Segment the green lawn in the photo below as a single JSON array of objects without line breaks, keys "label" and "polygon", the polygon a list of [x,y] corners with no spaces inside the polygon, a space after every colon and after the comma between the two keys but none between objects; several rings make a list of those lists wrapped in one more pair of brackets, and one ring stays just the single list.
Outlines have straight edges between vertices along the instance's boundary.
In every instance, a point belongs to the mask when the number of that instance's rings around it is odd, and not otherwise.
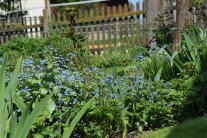
[{"label": "green lawn", "polygon": [[138,137],[139,138],[207,138],[207,117],[201,117],[203,118],[199,118],[187,121],[177,126],[170,128],[165,128],[155,131],[150,131],[146,132]]}]

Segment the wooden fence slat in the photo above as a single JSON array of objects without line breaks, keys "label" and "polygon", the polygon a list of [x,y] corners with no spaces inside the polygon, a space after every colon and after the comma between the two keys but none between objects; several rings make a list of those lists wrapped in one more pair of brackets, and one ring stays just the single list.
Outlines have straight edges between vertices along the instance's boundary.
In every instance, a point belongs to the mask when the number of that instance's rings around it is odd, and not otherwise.
[{"label": "wooden fence slat", "polygon": [[[93,50],[94,48],[94,22],[92,22],[90,27],[91,31],[90,29],[91,33],[91,45]],[[93,18],[94,13],[92,9],[90,11],[90,17]]]},{"label": "wooden fence slat", "polygon": [[[3,39],[3,33],[0,33],[0,45],[4,43],[4,39],[3,41],[4,37]],[[3,30],[3,21],[0,21],[0,30]]]},{"label": "wooden fence slat", "polygon": [[[106,46],[106,33],[105,28],[106,30],[105,21],[106,20],[102,20],[101,25],[102,23],[102,28],[101,26],[102,30],[102,43],[101,44],[104,49]],[[101,9],[101,16],[104,17],[105,15],[105,9],[103,6]]]},{"label": "wooden fence slat", "polygon": [[129,12],[128,9],[128,5],[126,3],[124,6],[124,13],[123,11],[124,15],[128,13]]},{"label": "wooden fence slat", "polygon": [[24,38],[25,34],[23,27],[24,29],[23,18],[22,16],[21,18],[18,19],[20,19],[18,25],[19,25],[21,29],[20,30],[20,34],[22,38],[23,36]]},{"label": "wooden fence slat", "polygon": [[[123,40],[122,37],[122,18],[119,18],[118,29],[118,41],[119,39],[118,47],[120,44],[120,42],[121,44]],[[122,13],[122,7],[120,4],[118,7],[118,12],[119,14]]]},{"label": "wooden fence slat", "polygon": [[86,21],[85,26],[86,37],[85,35],[86,38],[86,43],[88,47],[89,45],[89,38],[88,27],[88,23]]},{"label": "wooden fence slat", "polygon": [[[40,37],[43,37],[43,27],[40,27]],[[43,17],[41,16],[39,16],[40,24],[43,24]]]},{"label": "wooden fence slat", "polygon": [[[108,26],[107,24],[107,32],[108,38],[107,36],[108,47],[111,48],[111,22],[110,18],[107,22]],[[107,7],[107,16],[110,16],[110,7]]]},{"label": "wooden fence slat", "polygon": [[4,36],[0,36],[0,45],[4,43]]},{"label": "wooden fence slat", "polygon": [[130,44],[134,46],[134,16],[131,16],[129,20],[130,22],[130,33],[131,39],[130,40]]},{"label": "wooden fence slat", "polygon": [[[29,26],[32,26],[32,17],[27,18],[29,19]],[[30,28],[30,37],[33,37],[33,30],[34,29]]]},{"label": "wooden fence slat", "polygon": [[123,44],[124,42],[124,19],[122,17],[120,20],[120,28],[119,26],[120,34],[120,38],[119,36],[120,40],[120,43]]},{"label": "wooden fence slat", "polygon": [[10,21],[9,22],[7,26],[10,30],[11,29],[14,28],[14,24],[17,24],[17,18],[12,18],[8,20]]},{"label": "wooden fence slat", "polygon": [[125,42],[128,48],[129,44],[129,21],[128,17],[125,17],[124,20],[124,28],[125,32],[124,30],[125,34],[124,32],[125,39]]},{"label": "wooden fence slat", "polygon": [[87,24],[86,20],[88,16],[88,10],[86,9],[84,9],[84,18],[85,22],[84,23],[85,35],[86,41],[86,45],[89,46],[89,39],[88,26],[88,22]]},{"label": "wooden fence slat", "polygon": [[[142,45],[144,45],[144,47],[147,43],[147,31],[146,22],[147,24],[146,19],[146,14],[143,15],[143,19],[142,32]],[[143,7],[142,5],[144,13],[146,13],[146,0],[143,0]]]},{"label": "wooden fence slat", "polygon": [[112,8],[113,12],[112,13],[113,15],[117,15],[116,8],[116,6],[113,6]]},{"label": "wooden fence slat", "polygon": [[96,29],[97,27],[96,33],[97,37],[96,42],[97,40],[96,46],[97,44],[98,49],[100,49],[100,24],[99,26],[100,22],[96,22]]},{"label": "wooden fence slat", "polygon": [[117,47],[117,41],[118,31],[117,33],[118,27],[118,18],[116,18],[113,22],[114,36],[114,46]]},{"label": "wooden fence slat", "polygon": [[[38,28],[36,26],[35,31],[35,37],[39,36],[38,35]],[[34,20],[34,25],[37,25],[37,17],[35,15]]]}]

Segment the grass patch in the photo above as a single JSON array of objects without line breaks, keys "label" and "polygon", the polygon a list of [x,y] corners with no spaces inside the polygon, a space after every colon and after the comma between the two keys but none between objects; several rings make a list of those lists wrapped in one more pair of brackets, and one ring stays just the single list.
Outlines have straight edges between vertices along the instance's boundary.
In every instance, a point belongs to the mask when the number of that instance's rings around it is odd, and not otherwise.
[{"label": "grass patch", "polygon": [[206,132],[207,126],[207,117],[203,117],[199,118],[187,121],[177,126],[170,128],[165,128],[155,131],[150,131],[146,132],[138,137],[139,138],[207,138],[207,130]]}]

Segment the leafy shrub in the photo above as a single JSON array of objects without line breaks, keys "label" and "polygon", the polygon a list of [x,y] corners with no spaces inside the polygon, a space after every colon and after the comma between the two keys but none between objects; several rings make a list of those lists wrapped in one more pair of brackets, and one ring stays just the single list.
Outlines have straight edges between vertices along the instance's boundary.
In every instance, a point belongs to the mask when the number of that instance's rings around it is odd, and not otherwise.
[{"label": "leafy shrub", "polygon": [[155,18],[153,26],[153,38],[156,40],[157,46],[161,47],[166,44],[171,45],[173,42],[173,32],[172,28],[175,26],[174,23],[167,23],[169,19],[170,21],[171,19],[172,18],[168,15],[164,15],[162,14],[160,15],[156,18]]},{"label": "leafy shrub", "polygon": [[[84,86],[84,78],[82,73],[78,72],[74,66],[73,59],[75,54],[69,53],[66,58],[62,55],[53,47],[49,47],[48,49],[43,52],[43,59],[39,58],[28,58],[23,61],[22,67],[22,71],[19,75],[18,80],[19,78],[19,83],[17,87],[17,91],[24,100],[27,103],[36,98],[40,99],[49,93],[54,93],[52,98],[47,104],[47,106],[35,123],[35,125],[31,131],[31,135],[38,136],[43,136],[54,137],[61,136],[62,130],[68,121],[72,121],[72,120],[82,108],[85,104],[85,100],[90,99],[85,97],[85,92],[90,90],[91,92],[94,88],[90,86],[86,88]],[[89,106],[86,107],[89,108]]]},{"label": "leafy shrub", "polygon": [[72,26],[71,28],[71,24],[67,25],[61,24],[54,24],[56,25],[51,24],[50,27],[50,31],[48,35],[48,40],[51,45],[60,53],[64,56],[65,56],[69,53],[74,53],[75,55],[74,61],[75,65],[80,67],[82,66],[86,66],[88,63],[89,65],[89,58],[88,58],[90,53],[89,49],[85,43],[85,39],[83,35],[77,34],[74,32]]},{"label": "leafy shrub", "polygon": [[33,57],[38,58],[36,57],[41,57],[44,50],[47,44],[45,39],[35,38],[16,38],[2,45],[1,44],[0,52],[1,56],[2,56],[8,59],[8,61],[10,61],[14,62],[22,55],[24,57]]},{"label": "leafy shrub", "polygon": [[169,55],[168,55],[165,49],[166,48],[165,46],[162,48],[157,48],[154,50],[152,50],[148,51],[148,55],[140,54],[137,56],[138,64],[139,64],[141,69],[145,75],[146,78],[149,79],[153,80],[158,73],[160,72],[161,74],[161,79],[168,81],[174,78],[180,77],[178,75],[179,72],[177,68],[173,66],[172,67],[171,60],[172,57]]}]

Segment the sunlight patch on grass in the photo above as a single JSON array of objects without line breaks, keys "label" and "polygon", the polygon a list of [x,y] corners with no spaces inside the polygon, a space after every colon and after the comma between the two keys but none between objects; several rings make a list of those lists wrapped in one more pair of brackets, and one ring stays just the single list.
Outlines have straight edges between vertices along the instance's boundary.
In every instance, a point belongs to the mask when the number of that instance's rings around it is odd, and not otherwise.
[{"label": "sunlight patch on grass", "polygon": [[187,121],[177,126],[170,128],[166,128],[155,131],[150,131],[146,132],[138,137],[139,138],[207,138],[207,117],[202,117],[200,118],[199,118]]}]

